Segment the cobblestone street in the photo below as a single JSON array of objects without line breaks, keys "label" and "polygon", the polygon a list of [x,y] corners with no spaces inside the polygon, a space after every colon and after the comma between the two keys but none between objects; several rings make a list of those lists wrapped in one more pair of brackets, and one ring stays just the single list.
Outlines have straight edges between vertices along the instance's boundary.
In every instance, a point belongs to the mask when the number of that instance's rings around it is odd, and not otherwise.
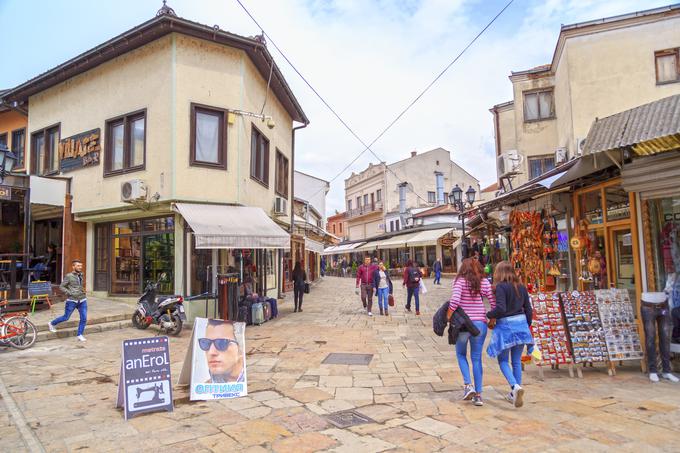
[{"label": "cobblestone street", "polygon": [[[475,407],[469,402],[459,401],[462,383],[452,347],[431,332],[432,313],[450,295],[450,280],[445,279],[440,287],[432,288],[430,279],[419,318],[403,309],[405,290],[395,285],[396,304],[389,317],[365,316],[350,279],[327,278],[306,295],[302,313],[293,313],[290,300],[280,306],[280,317],[265,324],[246,328],[249,397],[211,402],[189,402],[186,392],[175,387],[175,412],[143,415],[126,422],[121,411],[114,409],[120,363],[121,340],[156,335],[153,327],[145,332],[129,328],[89,334],[83,345],[71,337],[38,343],[28,351],[1,350],[0,391],[0,450],[9,452],[32,451],[65,452],[78,451],[192,451],[307,452],[323,450],[354,453],[376,451],[609,451],[678,451],[680,435],[680,386],[665,382],[651,384],[635,362],[619,368],[617,376],[609,377],[604,366],[584,369],[583,379],[570,378],[567,370],[545,371],[545,381],[539,381],[536,366],[530,365],[525,373],[526,404],[517,410],[502,398],[508,389],[496,363],[485,357],[485,407]],[[336,428],[323,416],[350,408],[373,421],[344,429]],[[322,365],[328,353],[357,352],[374,355],[369,365]],[[178,338],[171,338],[172,380],[177,381],[191,333],[187,330]]]}]

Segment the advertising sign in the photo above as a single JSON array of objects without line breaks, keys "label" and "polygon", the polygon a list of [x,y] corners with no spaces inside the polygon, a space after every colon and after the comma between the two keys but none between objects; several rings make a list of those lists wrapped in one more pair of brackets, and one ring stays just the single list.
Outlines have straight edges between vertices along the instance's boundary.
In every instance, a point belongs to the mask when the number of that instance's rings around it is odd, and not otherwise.
[{"label": "advertising sign", "polygon": [[118,395],[116,407],[123,407],[126,420],[141,413],[161,411],[173,411],[172,387],[171,383],[168,336],[150,337],[139,339],[124,340],[122,346],[122,355],[121,370],[118,388]]},{"label": "advertising sign", "polygon": [[247,395],[246,361],[245,352],[245,323],[202,318],[195,318],[191,341],[179,379],[179,385],[190,385],[190,400],[208,400],[234,398]]},{"label": "advertising sign", "polygon": [[12,195],[11,188],[8,186],[0,186],[0,199],[3,200],[10,200],[12,199]]},{"label": "advertising sign", "polygon": [[71,137],[60,140],[59,145],[59,152],[60,168],[62,172],[67,172],[89,166],[98,165],[100,161],[101,148],[100,129],[98,128]]}]

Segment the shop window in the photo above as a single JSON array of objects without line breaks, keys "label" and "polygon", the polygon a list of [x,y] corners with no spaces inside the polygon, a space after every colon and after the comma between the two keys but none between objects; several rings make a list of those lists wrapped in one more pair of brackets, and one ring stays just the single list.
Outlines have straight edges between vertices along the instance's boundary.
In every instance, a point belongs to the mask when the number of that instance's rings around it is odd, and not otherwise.
[{"label": "shop window", "polygon": [[426,253],[427,261],[425,264],[428,266],[433,266],[435,261],[436,261],[436,247],[434,246],[427,246],[426,249]]},{"label": "shop window", "polygon": [[605,188],[605,196],[607,221],[612,221],[626,219],[630,218],[630,201],[629,194],[620,186],[613,186]]},{"label": "shop window", "polygon": [[427,194],[428,199],[428,203],[435,203],[436,201],[436,192],[432,191],[428,191]]},{"label": "shop window", "polygon": [[289,176],[289,161],[277,148],[276,152],[276,156],[275,189],[277,194],[285,198],[288,198]]},{"label": "shop window", "polygon": [[654,282],[649,282],[650,286],[654,286],[653,291],[666,291],[669,296],[671,305],[675,307],[680,306],[680,196],[648,201],[649,213],[649,229],[651,233],[651,242],[644,245],[650,249],[652,260],[648,265],[654,271],[648,273],[654,277]]},{"label": "shop window", "polygon": [[269,290],[277,287],[276,270],[276,256],[277,252],[273,250],[269,249],[265,250],[266,286]]},{"label": "shop window", "polygon": [[529,178],[532,179],[536,178],[545,173],[555,168],[555,163],[554,156],[550,155],[551,156],[544,156],[532,158],[529,158]]},{"label": "shop window", "polygon": [[269,141],[253,124],[251,135],[251,177],[267,187],[269,183]]},{"label": "shop window", "polygon": [[584,193],[579,196],[579,204],[581,212],[580,218],[587,220],[589,224],[603,224],[602,202],[600,189]]},{"label": "shop window", "polygon": [[113,175],[144,169],[145,165],[145,145],[146,137],[145,133],[146,117],[146,111],[142,110],[106,121],[104,168],[104,176]]},{"label": "shop window", "polygon": [[17,161],[15,164],[14,168],[18,170],[25,168],[25,142],[26,128],[16,130],[12,131],[12,136],[11,149],[13,153],[17,156]]},{"label": "shop window", "polygon": [[110,243],[109,224],[97,224],[95,227],[95,268],[94,291],[104,291],[108,290],[109,269],[109,251]]},{"label": "shop window", "polygon": [[191,264],[191,277],[190,292],[192,296],[202,294],[210,291],[211,286],[210,277],[210,266],[212,266],[212,259],[213,249],[195,249],[195,238],[193,234],[190,234],[190,238],[192,245],[190,256]]},{"label": "shop window", "polygon": [[190,164],[193,166],[204,166],[225,169],[227,168],[227,131],[226,120],[227,112],[222,109],[191,104],[191,111],[190,138],[191,142],[190,155]]},{"label": "shop window", "polygon": [[525,122],[539,121],[547,119],[553,119],[555,116],[554,112],[553,89],[528,92],[523,93],[524,101],[524,118]]},{"label": "shop window", "polygon": [[60,128],[58,125],[41,130],[32,134],[32,173],[39,175],[49,175],[59,172],[58,151],[58,146],[60,134]]},{"label": "shop window", "polygon": [[655,58],[656,80],[657,84],[673,83],[680,81],[680,49],[676,48],[655,52]]},{"label": "shop window", "polygon": [[8,136],[8,134],[7,133],[3,133],[1,134],[0,135],[0,145],[1,145],[7,146],[8,144],[8,140],[7,142]]}]

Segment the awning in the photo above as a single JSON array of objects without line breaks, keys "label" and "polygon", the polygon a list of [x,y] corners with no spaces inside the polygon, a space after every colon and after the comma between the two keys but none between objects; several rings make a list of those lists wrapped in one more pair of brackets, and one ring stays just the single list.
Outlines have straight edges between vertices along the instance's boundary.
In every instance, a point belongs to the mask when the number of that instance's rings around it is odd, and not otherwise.
[{"label": "awning", "polygon": [[551,176],[544,179],[538,182],[538,184],[548,189],[552,187],[552,185],[556,183],[556,181],[566,174],[567,173],[566,171]]},{"label": "awning", "polygon": [[323,254],[324,252],[324,245],[321,243],[317,241],[305,237],[305,248],[307,251],[311,251],[315,253],[318,253]]},{"label": "awning", "polygon": [[64,207],[65,199],[67,185],[67,181],[63,180],[40,177],[31,175],[30,178],[30,203],[43,205]]},{"label": "awning", "polygon": [[624,189],[629,192],[639,192],[641,199],[663,198],[667,197],[680,196],[680,152],[671,152],[663,154],[635,159],[630,163],[624,165],[622,171],[622,184]]},{"label": "awning", "polygon": [[407,246],[421,246],[436,245],[438,239],[443,236],[452,231],[454,228],[443,228],[439,229],[429,230],[419,232],[413,237],[407,241]]},{"label": "awning", "polygon": [[[585,155],[578,158],[573,166],[563,173],[555,180],[554,180],[549,188],[569,183],[590,175],[610,167],[614,165],[614,161],[606,156],[602,155],[593,154],[591,155]],[[616,158],[613,154],[611,157]]]},{"label": "awning", "polygon": [[409,234],[404,234],[380,241],[378,245],[378,249],[387,249],[394,248],[407,247],[407,243],[420,233],[407,233]]},{"label": "awning", "polygon": [[250,248],[260,249],[271,248],[286,249],[290,248],[290,235],[273,221],[261,208],[236,206],[183,203],[175,203],[174,208],[187,221],[194,233],[196,248],[203,249],[225,248],[229,249]]},{"label": "awning", "polygon": [[343,244],[326,248],[323,253],[326,255],[331,254],[347,253],[352,251],[366,242],[356,242],[358,243]]}]

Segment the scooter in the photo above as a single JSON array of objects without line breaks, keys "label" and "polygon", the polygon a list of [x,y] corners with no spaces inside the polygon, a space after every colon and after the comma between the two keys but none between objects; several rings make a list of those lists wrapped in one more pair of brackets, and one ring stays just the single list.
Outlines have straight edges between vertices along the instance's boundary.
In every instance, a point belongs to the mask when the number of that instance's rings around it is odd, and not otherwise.
[{"label": "scooter", "polygon": [[183,303],[183,298],[181,295],[161,296],[157,296],[157,292],[159,284],[166,279],[167,275],[163,272],[156,283],[148,282],[144,292],[137,302],[137,308],[132,317],[132,322],[135,327],[141,330],[147,329],[152,324],[156,324],[169,335],[177,336],[182,332],[183,323],[187,320]]}]

